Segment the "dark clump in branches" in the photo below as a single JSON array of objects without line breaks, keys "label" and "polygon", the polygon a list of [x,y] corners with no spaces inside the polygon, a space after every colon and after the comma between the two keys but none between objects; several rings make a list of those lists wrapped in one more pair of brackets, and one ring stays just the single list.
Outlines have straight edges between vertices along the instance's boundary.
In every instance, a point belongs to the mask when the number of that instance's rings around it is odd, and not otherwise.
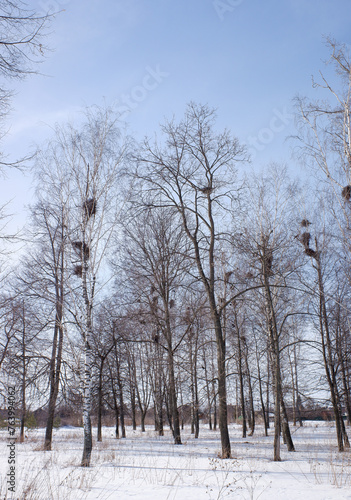
[{"label": "dark clump in branches", "polygon": [[82,266],[80,265],[78,265],[74,267],[73,274],[78,277],[82,277]]},{"label": "dark clump in branches", "polygon": [[306,255],[308,255],[308,256],[316,259],[318,255],[318,252],[310,248],[306,248],[305,251]]},{"label": "dark clump in branches", "polygon": [[72,245],[77,254],[81,256],[83,253],[84,259],[89,259],[90,254],[90,250],[88,245],[87,244],[80,241],[74,241],[76,242],[72,242]]},{"label": "dark clump in branches", "polygon": [[[301,236],[296,236],[300,242],[301,242],[304,247],[306,255],[315,259],[317,259],[319,253],[315,250],[311,248],[310,247],[311,234],[306,231],[301,234]],[[301,226],[306,228],[307,227],[311,224],[307,219],[303,219],[301,222]]]},{"label": "dark clump in branches", "polygon": [[152,315],[157,313],[158,305],[158,297],[156,296],[154,297],[152,297],[152,301],[150,303],[150,307]]},{"label": "dark clump in branches", "polygon": [[200,190],[203,194],[208,195],[212,194],[213,190],[213,187],[209,186],[204,186],[206,187],[200,188]]},{"label": "dark clump in branches", "polygon": [[85,201],[83,205],[83,209],[87,218],[89,219],[92,216],[96,214],[97,207],[97,203],[95,199],[96,198],[90,198]]},{"label": "dark clump in branches", "polygon": [[350,201],[351,195],[351,186],[349,185],[348,185],[343,188],[341,193],[343,198],[347,201]]},{"label": "dark clump in branches", "polygon": [[271,250],[267,250],[266,253],[265,257],[264,255],[265,264],[268,275],[272,276],[273,274],[272,268],[273,262],[273,254]]},{"label": "dark clump in branches", "polygon": [[309,243],[310,243],[311,236],[309,232],[304,232],[301,237],[301,241],[305,248],[306,249],[310,248],[309,247]]},{"label": "dark clump in branches", "polygon": [[304,227],[309,227],[307,226],[311,225],[311,223],[312,222],[308,221],[308,219],[303,219],[301,222],[301,226]]}]

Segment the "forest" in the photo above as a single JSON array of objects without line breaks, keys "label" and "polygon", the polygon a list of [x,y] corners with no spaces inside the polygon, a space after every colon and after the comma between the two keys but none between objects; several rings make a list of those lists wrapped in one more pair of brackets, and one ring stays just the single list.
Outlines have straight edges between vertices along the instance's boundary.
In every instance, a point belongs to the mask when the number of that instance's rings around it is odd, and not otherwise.
[{"label": "forest", "polygon": [[126,424],[145,432],[145,424],[152,425],[160,437],[170,428],[175,445],[182,445],[183,424],[190,424],[194,438],[201,438],[201,428],[219,429],[221,458],[231,458],[233,451],[227,424],[240,422],[243,437],[254,435],[257,422],[274,435],[272,460],[281,461],[281,448],[296,451],[291,426],[302,425],[307,418],[328,418],[334,422],[336,446],[341,453],[350,447],[347,431],[351,423],[350,245],[351,201],[351,67],[345,46],[329,39],[330,58],[335,70],[337,88],[321,75],[315,83],[316,99],[299,97],[295,100],[296,136],[291,138],[295,161],[304,164],[305,178],[296,179],[286,166],[275,162],[259,173],[253,169],[247,149],[229,130],[218,130],[215,111],[210,105],[190,102],[180,117],[164,121],[156,135],[139,142],[127,134],[114,108],[88,107],[81,123],[57,125],[50,142],[43,145],[32,160],[36,188],[26,227],[20,235],[6,234],[6,213],[3,207],[0,313],[1,422],[7,426],[9,388],[13,388],[20,443],[26,439],[26,429],[40,424],[45,427],[43,450],[52,450],[54,430],[62,424],[83,426],[81,467],[89,466],[93,453],[93,431],[98,442],[104,440],[103,426],[114,426],[115,438],[126,438]]}]

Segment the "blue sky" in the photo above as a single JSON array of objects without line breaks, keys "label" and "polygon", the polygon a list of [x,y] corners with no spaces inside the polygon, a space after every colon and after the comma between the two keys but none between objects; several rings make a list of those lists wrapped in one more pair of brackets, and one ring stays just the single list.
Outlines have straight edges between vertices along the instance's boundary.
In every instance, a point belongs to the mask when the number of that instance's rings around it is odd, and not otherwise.
[{"label": "blue sky", "polygon": [[[16,85],[16,95],[12,102],[13,109],[7,121],[9,132],[1,147],[12,159],[28,153],[34,145],[44,142],[52,135],[52,126],[56,123],[80,119],[82,107],[97,104],[114,104],[124,110],[129,129],[137,138],[153,133],[165,117],[181,116],[187,102],[194,100],[217,108],[219,127],[227,127],[243,142],[249,145],[254,167],[260,168],[271,161],[285,161],[293,171],[298,167],[291,158],[291,149],[285,138],[294,132],[292,99],[296,94],[312,96],[311,75],[318,75],[329,55],[321,36],[329,35],[351,47],[351,0],[189,0],[31,0],[30,5],[42,12],[49,10],[64,10],[55,18],[47,43],[52,48],[39,68],[42,74],[30,77]],[[18,213],[14,221],[19,224],[23,217],[23,206],[32,199],[31,178],[18,173],[11,173],[1,182],[0,195],[3,202],[13,199],[8,211]],[[331,67],[324,71],[333,79]]]}]

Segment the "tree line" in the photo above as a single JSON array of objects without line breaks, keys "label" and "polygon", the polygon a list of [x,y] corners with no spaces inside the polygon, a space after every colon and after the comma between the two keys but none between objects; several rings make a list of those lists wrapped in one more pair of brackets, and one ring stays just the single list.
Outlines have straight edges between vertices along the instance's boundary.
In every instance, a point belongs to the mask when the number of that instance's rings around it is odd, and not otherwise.
[{"label": "tree line", "polygon": [[147,413],[153,411],[155,430],[162,436],[165,424],[171,428],[175,445],[182,445],[183,408],[190,408],[192,432],[199,438],[201,413],[206,412],[209,427],[220,430],[221,458],[229,458],[232,452],[228,427],[228,407],[234,406],[241,418],[243,437],[254,434],[257,417],[262,420],[267,435],[274,417],[274,461],[280,461],[281,435],[289,452],[295,450],[290,428],[292,411],[294,425],[302,420],[302,409],[317,399],[330,401],[335,420],[338,451],[350,448],[344,417],[351,423],[351,340],[349,324],[350,273],[351,145],[350,104],[351,67],[346,48],[330,39],[328,43],[337,78],[336,89],[322,76],[319,85],[328,95],[321,101],[296,98],[297,122],[296,150],[307,170],[316,173],[310,184],[290,178],[286,166],[272,163],[262,174],[255,173],[245,147],[229,130],[218,131],[215,111],[208,105],[189,103],[182,118],[164,122],[156,139],[146,138],[141,144],[125,134],[118,116],[109,108],[89,107],[83,125],[68,124],[56,127],[52,140],[37,152],[32,166],[37,188],[23,237],[26,242],[16,269],[2,274],[0,349],[1,392],[4,397],[9,380],[15,381],[21,442],[25,434],[25,420],[29,410],[45,407],[47,415],[44,450],[51,450],[55,417],[59,406],[80,412],[85,435],[81,466],[90,466],[92,450],[92,411],[97,417],[97,440],[102,440],[103,413],[107,408],[115,414],[116,437],[125,437],[125,418],[128,413],[135,429],[138,416],[144,432]]}]

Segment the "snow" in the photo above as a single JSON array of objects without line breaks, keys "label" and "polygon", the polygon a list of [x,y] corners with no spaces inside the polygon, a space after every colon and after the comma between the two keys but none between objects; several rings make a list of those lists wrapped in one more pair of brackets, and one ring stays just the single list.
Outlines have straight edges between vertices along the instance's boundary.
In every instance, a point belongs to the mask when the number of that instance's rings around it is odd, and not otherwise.
[{"label": "snow", "polygon": [[242,439],[240,425],[230,424],[230,430],[233,459],[219,460],[220,440],[218,431],[211,431],[205,426],[201,427],[199,439],[194,439],[187,426],[182,433],[183,446],[174,446],[169,430],[164,437],[159,437],[151,427],[144,433],[127,428],[127,438],[116,440],[112,428],[103,428],[103,443],[94,443],[91,468],[79,468],[83,443],[83,430],[79,428],[62,428],[55,431],[52,452],[42,452],[44,429],[29,431],[25,444],[16,443],[16,480],[17,488],[15,496],[7,496],[6,475],[8,471],[7,430],[0,431],[0,499],[63,500],[122,500],[130,498],[144,500],[213,500],[218,499],[269,500],[351,500],[351,452],[337,453],[335,429],[333,423],[319,422],[306,422],[303,428],[291,426],[296,452],[290,454],[282,443],[282,462],[273,462],[273,428],[265,438],[262,427],[258,427],[253,436]]}]

